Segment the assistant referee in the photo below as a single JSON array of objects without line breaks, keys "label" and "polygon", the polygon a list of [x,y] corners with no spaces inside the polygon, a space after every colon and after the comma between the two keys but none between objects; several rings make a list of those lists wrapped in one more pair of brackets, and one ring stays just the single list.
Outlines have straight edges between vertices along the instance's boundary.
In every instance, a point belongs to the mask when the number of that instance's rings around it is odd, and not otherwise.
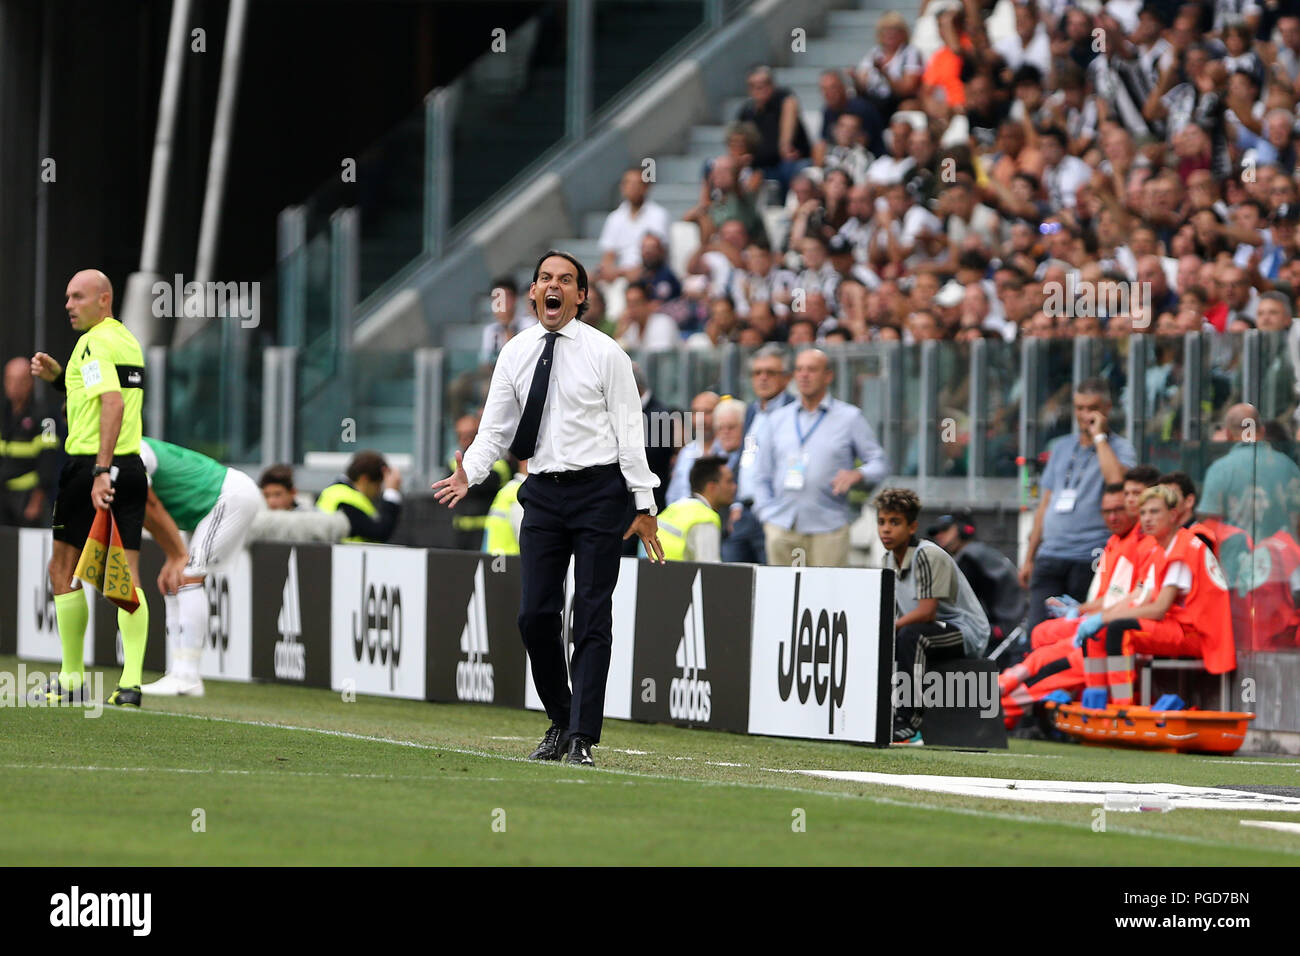
[{"label": "assistant referee", "polygon": [[[652,492],[659,482],[646,463],[641,403],[630,359],[613,339],[579,319],[585,310],[589,278],[575,257],[552,249],[539,259],[528,295],[540,322],[509,339],[499,354],[476,438],[463,455],[456,451],[457,470],[433,485],[438,500],[454,508],[473,484],[483,481],[507,448],[518,460],[528,460],[528,476],[517,493],[524,512],[519,539],[522,568],[522,591],[518,625],[530,658],[535,686],[552,724],[530,758],[592,766],[591,747],[599,740],[612,643],[612,595],[617,582],[623,540],[637,534],[652,559],[663,562]],[[571,557],[574,563],[572,686],[570,691],[562,629],[565,577]]]},{"label": "assistant referee", "polygon": [[146,472],[140,457],[145,360],[138,340],[112,316],[113,290],[108,278],[99,270],[83,270],[72,277],[66,291],[66,309],[73,329],[82,333],[65,368],[46,353],[36,352],[31,361],[31,373],[67,393],[68,436],[64,447],[68,457],[60,474],[52,521],[54,542],[49,570],[62,649],[62,666],[57,680],[51,680],[43,693],[49,701],[84,701],[83,649],[89,607],[72,577],[98,509],[111,508],[136,586],[137,610],[131,614],[119,608],[118,619],[125,660],[121,679],[106,703],[138,707],[149,614],[139,575],[138,557],[148,489]]}]

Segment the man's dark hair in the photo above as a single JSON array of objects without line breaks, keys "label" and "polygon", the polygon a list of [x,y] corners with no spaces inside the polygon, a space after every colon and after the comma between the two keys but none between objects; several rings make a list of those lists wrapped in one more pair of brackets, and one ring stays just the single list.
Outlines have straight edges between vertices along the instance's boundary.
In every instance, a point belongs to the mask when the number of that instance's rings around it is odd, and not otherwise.
[{"label": "man's dark hair", "polygon": [[978,250],[966,250],[959,255],[958,264],[958,268],[965,269],[973,269],[983,274],[988,270],[989,260],[983,253]]},{"label": "man's dark hair", "polygon": [[915,492],[909,489],[887,488],[879,492],[874,501],[874,506],[878,513],[889,513],[902,515],[908,524],[916,523],[921,509],[921,502]]},{"label": "man's dark hair", "polygon": [[499,288],[503,288],[514,294],[518,294],[518,286],[514,278],[510,276],[499,276],[491,282],[491,290],[495,290]]},{"label": "man's dark hair", "polygon": [[1075,387],[1075,394],[1100,396],[1106,403],[1111,403],[1111,395],[1109,385],[1102,379],[1098,377],[1091,377],[1083,380]]},{"label": "man's dark hair", "polygon": [[1012,88],[1019,85],[1026,83],[1042,86],[1043,82],[1042,72],[1036,67],[1031,64],[1025,63],[1020,66],[1014,73],[1012,79]]},{"label": "man's dark hair", "polygon": [[1124,482],[1132,481],[1141,483],[1146,487],[1152,487],[1160,482],[1160,473],[1153,465],[1139,464],[1128,469],[1124,475]]},{"label": "man's dark hair", "polygon": [[[1049,138],[1054,139],[1060,144],[1063,149],[1068,147],[1068,137],[1064,130],[1059,127],[1053,126],[1049,126],[1039,132],[1040,138]],[[1020,69],[1034,69],[1027,66]]]},{"label": "man's dark hair", "polygon": [[711,482],[720,480],[722,468],[727,465],[727,458],[720,456],[702,456],[693,464],[689,474],[689,482],[692,493],[703,493],[705,487]]},{"label": "man's dark hair", "polygon": [[[533,273],[532,282],[536,283],[540,273],[540,267],[546,259],[555,256],[563,258],[572,264],[576,271],[578,289],[584,293],[584,301],[578,305],[576,317],[580,319],[587,310],[588,306],[585,295],[588,290],[588,278],[586,270],[576,257],[569,253],[560,250],[550,249],[543,254],[538,260]],[[536,315],[536,303],[530,298],[530,308]]]},{"label": "man's dark hair", "polygon": [[280,485],[290,492],[295,491],[293,467],[288,464],[277,464],[264,469],[259,479],[259,487],[264,489],[269,485]]},{"label": "man's dark hair", "polygon": [[1181,471],[1175,471],[1159,475],[1157,484],[1169,484],[1178,487],[1184,498],[1193,497],[1198,497],[1196,487],[1189,475]]},{"label": "man's dark hair", "polygon": [[381,481],[386,464],[384,457],[379,452],[372,450],[364,450],[355,454],[351,460],[345,473],[349,481],[354,482],[359,478],[364,476],[374,481]]},{"label": "man's dark hair", "polygon": [[795,317],[788,322],[787,327],[787,340],[789,337],[789,332],[799,325],[806,325],[810,327],[815,339],[817,331],[817,324],[813,319],[806,317]]},{"label": "man's dark hair", "polygon": [[1123,493],[1125,491],[1123,482],[1106,483],[1103,488],[1103,494]]},{"label": "man's dark hair", "polygon": [[636,290],[641,292],[646,301],[651,301],[656,298],[651,283],[643,279],[638,279],[628,284],[624,294],[633,290]]}]

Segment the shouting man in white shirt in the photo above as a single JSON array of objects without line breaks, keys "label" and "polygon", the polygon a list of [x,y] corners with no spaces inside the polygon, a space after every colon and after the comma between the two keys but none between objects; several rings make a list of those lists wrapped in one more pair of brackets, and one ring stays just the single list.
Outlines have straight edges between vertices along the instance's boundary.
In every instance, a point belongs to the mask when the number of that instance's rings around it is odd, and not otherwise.
[{"label": "shouting man in white shirt", "polygon": [[[482,481],[507,448],[521,461],[528,460],[529,474],[517,493],[524,515],[519,537],[523,576],[519,628],[529,655],[534,683],[552,724],[529,758],[593,766],[591,748],[599,741],[612,643],[612,596],[618,578],[622,541],[636,534],[653,561],[665,559],[658,536],[653,491],[659,481],[647,466],[640,401],[630,360],[614,340],[577,319],[586,308],[588,277],[585,268],[571,254],[550,250],[538,262],[528,294],[540,322],[509,340],[498,356],[477,436],[464,455],[456,453],[457,471],[432,486],[438,501],[454,508],[472,485]],[[562,626],[565,575],[571,558],[574,564],[572,691],[566,670]]]}]

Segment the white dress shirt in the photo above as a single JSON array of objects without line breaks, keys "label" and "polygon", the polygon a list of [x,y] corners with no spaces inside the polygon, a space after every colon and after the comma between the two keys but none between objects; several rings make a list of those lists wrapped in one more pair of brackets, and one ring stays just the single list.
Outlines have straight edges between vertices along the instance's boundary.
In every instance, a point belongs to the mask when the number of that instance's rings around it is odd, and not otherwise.
[{"label": "white dress shirt", "polygon": [[667,245],[672,219],[664,207],[647,199],[634,215],[628,200],[623,200],[617,208],[609,213],[602,228],[598,243],[601,252],[615,251],[618,255],[618,268],[624,269],[642,266],[641,249],[642,240],[647,233],[654,233]]},{"label": "white dress shirt", "polygon": [[[660,482],[648,467],[645,453],[642,408],[629,357],[611,337],[575,318],[558,330],[546,400],[542,413],[534,455],[529,461],[529,473],[572,471],[617,462],[639,509],[655,510],[653,490]],[[463,457],[462,465],[470,486],[485,480],[493,463],[504,455],[515,436],[539,358],[544,350],[546,330],[540,323],[517,334],[503,346],[496,363],[477,435]]]}]

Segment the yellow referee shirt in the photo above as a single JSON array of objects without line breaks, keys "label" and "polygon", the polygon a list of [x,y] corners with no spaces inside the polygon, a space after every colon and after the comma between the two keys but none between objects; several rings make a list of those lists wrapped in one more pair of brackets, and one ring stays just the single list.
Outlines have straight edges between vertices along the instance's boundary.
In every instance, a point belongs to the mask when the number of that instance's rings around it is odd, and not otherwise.
[{"label": "yellow referee shirt", "polygon": [[95,399],[107,392],[121,392],[124,408],[122,424],[114,451],[115,455],[138,454],[141,442],[144,377],[144,360],[141,347],[136,338],[116,319],[108,316],[80,337],[65,368],[68,432],[65,449],[69,455],[95,455],[99,452],[100,432],[100,403]]}]

